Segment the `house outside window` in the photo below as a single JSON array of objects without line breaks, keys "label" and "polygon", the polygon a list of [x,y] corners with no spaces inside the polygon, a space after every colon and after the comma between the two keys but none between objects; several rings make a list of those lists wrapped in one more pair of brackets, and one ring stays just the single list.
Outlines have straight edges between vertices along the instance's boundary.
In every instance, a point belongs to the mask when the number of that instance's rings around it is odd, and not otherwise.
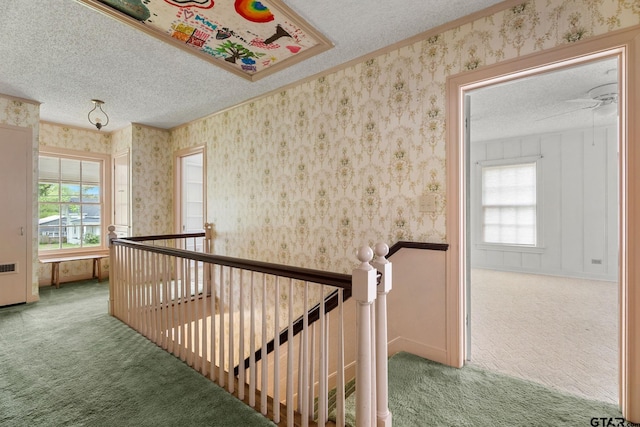
[{"label": "house outside window", "polygon": [[39,158],[39,188],[38,192],[39,210],[39,226],[38,239],[39,251],[93,251],[106,249],[105,234],[105,215],[108,211],[105,202],[108,198],[108,181],[106,175],[109,156],[106,155],[53,150],[41,150]]},{"label": "house outside window", "polygon": [[536,162],[488,166],[483,166],[481,174],[482,190],[482,243],[493,244],[529,246],[535,247],[537,243],[537,183]]}]

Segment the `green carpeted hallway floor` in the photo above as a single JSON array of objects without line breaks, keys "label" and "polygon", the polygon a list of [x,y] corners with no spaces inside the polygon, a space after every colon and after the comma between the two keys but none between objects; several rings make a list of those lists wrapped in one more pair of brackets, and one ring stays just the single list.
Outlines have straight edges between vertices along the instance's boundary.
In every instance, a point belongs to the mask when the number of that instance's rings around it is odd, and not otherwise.
[{"label": "green carpeted hallway floor", "polygon": [[[61,289],[41,288],[41,301],[34,304],[0,308],[0,426],[265,426],[273,424],[214,384],[107,313],[108,285],[94,281],[64,284]],[[395,426],[568,426],[589,426],[591,418],[617,418],[621,415],[615,406],[558,393],[533,383],[471,367],[454,369],[401,352],[389,360],[389,404]],[[347,401],[352,407],[353,397]]]},{"label": "green carpeted hallway floor", "polygon": [[94,281],[64,284],[60,289],[40,288],[41,300],[35,304],[0,308],[0,426],[266,426],[274,424],[183,363],[125,325],[107,314],[108,284]]},{"label": "green carpeted hallway floor", "polygon": [[[592,426],[591,418],[621,418],[621,413],[614,405],[565,394],[532,382],[468,366],[459,370],[406,353],[398,353],[389,359],[389,406],[392,413],[394,426],[454,426],[459,427],[538,426],[569,427]],[[615,425],[619,425],[619,421],[613,421]]]}]

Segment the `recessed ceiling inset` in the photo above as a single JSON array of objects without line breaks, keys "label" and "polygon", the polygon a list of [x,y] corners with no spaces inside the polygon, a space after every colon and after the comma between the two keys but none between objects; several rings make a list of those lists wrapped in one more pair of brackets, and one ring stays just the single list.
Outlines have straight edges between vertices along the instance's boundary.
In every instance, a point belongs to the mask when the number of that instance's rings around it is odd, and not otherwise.
[{"label": "recessed ceiling inset", "polygon": [[82,3],[158,38],[182,48],[230,71],[253,81],[331,48],[332,43],[279,0],[77,0]]}]

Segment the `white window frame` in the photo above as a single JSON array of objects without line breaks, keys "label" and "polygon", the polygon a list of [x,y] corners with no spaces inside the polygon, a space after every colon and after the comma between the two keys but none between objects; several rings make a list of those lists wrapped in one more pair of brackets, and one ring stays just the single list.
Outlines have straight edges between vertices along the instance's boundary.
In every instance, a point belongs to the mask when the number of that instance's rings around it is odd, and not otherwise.
[{"label": "white window frame", "polygon": [[[73,248],[63,248],[47,250],[38,250],[40,258],[54,257],[62,255],[107,253],[108,249],[108,226],[111,219],[111,156],[107,154],[78,151],[53,147],[41,147],[38,154],[40,159],[41,156],[100,162],[100,184],[101,188],[100,197],[100,216],[101,220],[100,231],[100,245],[87,247]],[[41,179],[38,175],[38,188]],[[38,196],[38,207],[39,205],[39,194]],[[38,226],[38,236],[40,233]]]},{"label": "white window frame", "polygon": [[[476,228],[477,232],[476,246],[481,249],[525,252],[542,253],[544,249],[542,238],[543,234],[542,211],[542,185],[541,162],[542,156],[528,156],[509,159],[505,159],[487,160],[478,162],[478,189],[477,204],[479,213],[477,217],[478,224]],[[536,223],[535,240],[535,244],[497,243],[484,241],[484,208],[482,192],[484,187],[483,178],[483,168],[488,167],[507,167],[528,164],[535,163],[536,177],[536,200],[535,219]]]}]

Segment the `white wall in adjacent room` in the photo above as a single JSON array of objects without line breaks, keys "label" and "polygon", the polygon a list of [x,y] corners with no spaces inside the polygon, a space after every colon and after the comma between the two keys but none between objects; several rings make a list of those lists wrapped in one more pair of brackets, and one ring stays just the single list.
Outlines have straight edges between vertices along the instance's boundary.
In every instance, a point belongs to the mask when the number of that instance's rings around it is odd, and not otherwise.
[{"label": "white wall in adjacent room", "polygon": [[[471,150],[471,222],[471,262],[473,267],[610,280],[617,281],[618,251],[618,194],[617,127],[613,125],[606,127],[583,129],[473,143]],[[484,162],[503,159],[519,159],[540,156],[538,171],[538,247],[534,249],[514,246],[482,245],[480,220],[481,200],[480,165]]]}]

